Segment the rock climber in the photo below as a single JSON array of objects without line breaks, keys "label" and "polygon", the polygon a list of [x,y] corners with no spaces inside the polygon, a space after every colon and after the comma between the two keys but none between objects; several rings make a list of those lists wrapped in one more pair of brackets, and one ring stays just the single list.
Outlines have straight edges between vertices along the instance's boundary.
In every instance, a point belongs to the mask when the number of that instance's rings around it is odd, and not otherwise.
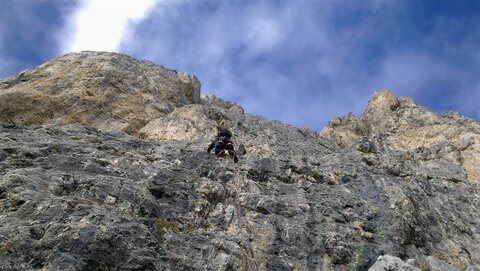
[{"label": "rock climber", "polygon": [[219,127],[216,139],[211,143],[207,150],[208,154],[214,147],[215,149],[215,154],[219,157],[223,157],[226,153],[233,159],[234,163],[238,163],[238,159],[231,140],[232,134],[228,129],[220,128]]}]

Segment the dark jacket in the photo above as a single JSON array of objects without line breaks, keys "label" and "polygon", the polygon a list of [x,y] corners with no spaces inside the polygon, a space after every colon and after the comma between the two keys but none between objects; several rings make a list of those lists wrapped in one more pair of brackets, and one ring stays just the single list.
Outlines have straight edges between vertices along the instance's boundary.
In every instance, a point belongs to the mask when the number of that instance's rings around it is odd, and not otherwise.
[{"label": "dark jacket", "polygon": [[235,163],[239,162],[237,157],[233,146],[233,142],[231,140],[231,133],[227,130],[223,130],[222,128],[217,135],[217,137],[209,146],[207,150],[210,153],[212,149],[215,149],[215,154],[220,157],[224,156],[227,151],[228,151],[229,156],[234,160]]}]

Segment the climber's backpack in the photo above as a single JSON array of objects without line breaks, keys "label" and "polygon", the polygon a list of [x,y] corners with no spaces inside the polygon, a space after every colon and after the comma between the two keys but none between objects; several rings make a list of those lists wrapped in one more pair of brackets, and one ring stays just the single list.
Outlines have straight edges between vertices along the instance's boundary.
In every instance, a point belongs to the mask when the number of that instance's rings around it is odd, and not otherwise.
[{"label": "climber's backpack", "polygon": [[230,143],[230,141],[227,137],[223,136],[221,136],[217,138],[217,145],[222,145],[223,147],[221,148],[225,148],[228,143]]},{"label": "climber's backpack", "polygon": [[223,148],[226,148],[227,144],[232,143],[231,140],[232,134],[229,130],[225,129],[221,129],[218,131],[217,138],[217,144],[222,145],[223,145]]},{"label": "climber's backpack", "polygon": [[219,129],[217,136],[220,139],[222,137],[229,139],[232,137],[232,134],[229,130],[225,129]]}]

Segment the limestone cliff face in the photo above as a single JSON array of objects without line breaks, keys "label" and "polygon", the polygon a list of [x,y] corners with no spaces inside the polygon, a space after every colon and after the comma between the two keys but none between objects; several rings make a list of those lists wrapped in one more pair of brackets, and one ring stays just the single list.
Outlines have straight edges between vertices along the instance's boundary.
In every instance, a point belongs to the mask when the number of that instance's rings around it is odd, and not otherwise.
[{"label": "limestone cliff face", "polygon": [[40,124],[63,124],[79,123],[86,126],[99,128],[105,130],[122,131],[135,134],[151,120],[168,114],[178,107],[193,103],[200,103],[200,83],[196,77],[164,68],[147,61],[139,61],[125,55],[100,52],[83,52],[68,54],[52,60],[38,67],[7,78],[0,82],[0,121],[20,123],[29,125]]},{"label": "limestone cliff face", "polygon": [[[349,115],[334,119],[319,133],[246,113],[241,106],[210,96],[200,97],[198,80],[193,77],[118,54],[85,52],[63,56],[36,68],[0,81],[0,167],[0,270],[240,270],[244,258],[248,270],[432,270],[473,270],[480,265],[480,190],[478,178],[479,124],[454,113],[439,115],[417,105],[408,98],[396,97],[389,91],[375,92],[362,116]],[[205,152],[217,126],[230,127],[241,160],[238,164]]]},{"label": "limestone cliff face", "polygon": [[[408,98],[394,96],[389,90],[382,90],[374,94],[370,100],[364,113],[358,119],[351,113],[339,118],[335,118],[321,131],[319,135],[332,139],[341,146],[346,146],[362,137],[382,136],[391,147],[399,151],[414,152],[432,152],[443,158],[443,163],[452,163],[460,166],[466,173],[465,178],[474,183],[480,183],[480,124],[470,119],[461,116],[454,112],[443,114],[436,114],[425,108],[417,105]],[[423,163],[430,163],[428,156]]]}]

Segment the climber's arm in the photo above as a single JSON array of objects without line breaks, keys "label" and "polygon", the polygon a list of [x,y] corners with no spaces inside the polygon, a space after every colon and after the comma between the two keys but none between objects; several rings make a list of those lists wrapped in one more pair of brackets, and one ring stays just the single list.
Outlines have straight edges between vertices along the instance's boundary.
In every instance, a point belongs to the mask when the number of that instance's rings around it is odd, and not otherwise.
[{"label": "climber's arm", "polygon": [[215,142],[214,140],[210,145],[207,150],[208,153],[210,153],[210,151],[214,148]]}]

